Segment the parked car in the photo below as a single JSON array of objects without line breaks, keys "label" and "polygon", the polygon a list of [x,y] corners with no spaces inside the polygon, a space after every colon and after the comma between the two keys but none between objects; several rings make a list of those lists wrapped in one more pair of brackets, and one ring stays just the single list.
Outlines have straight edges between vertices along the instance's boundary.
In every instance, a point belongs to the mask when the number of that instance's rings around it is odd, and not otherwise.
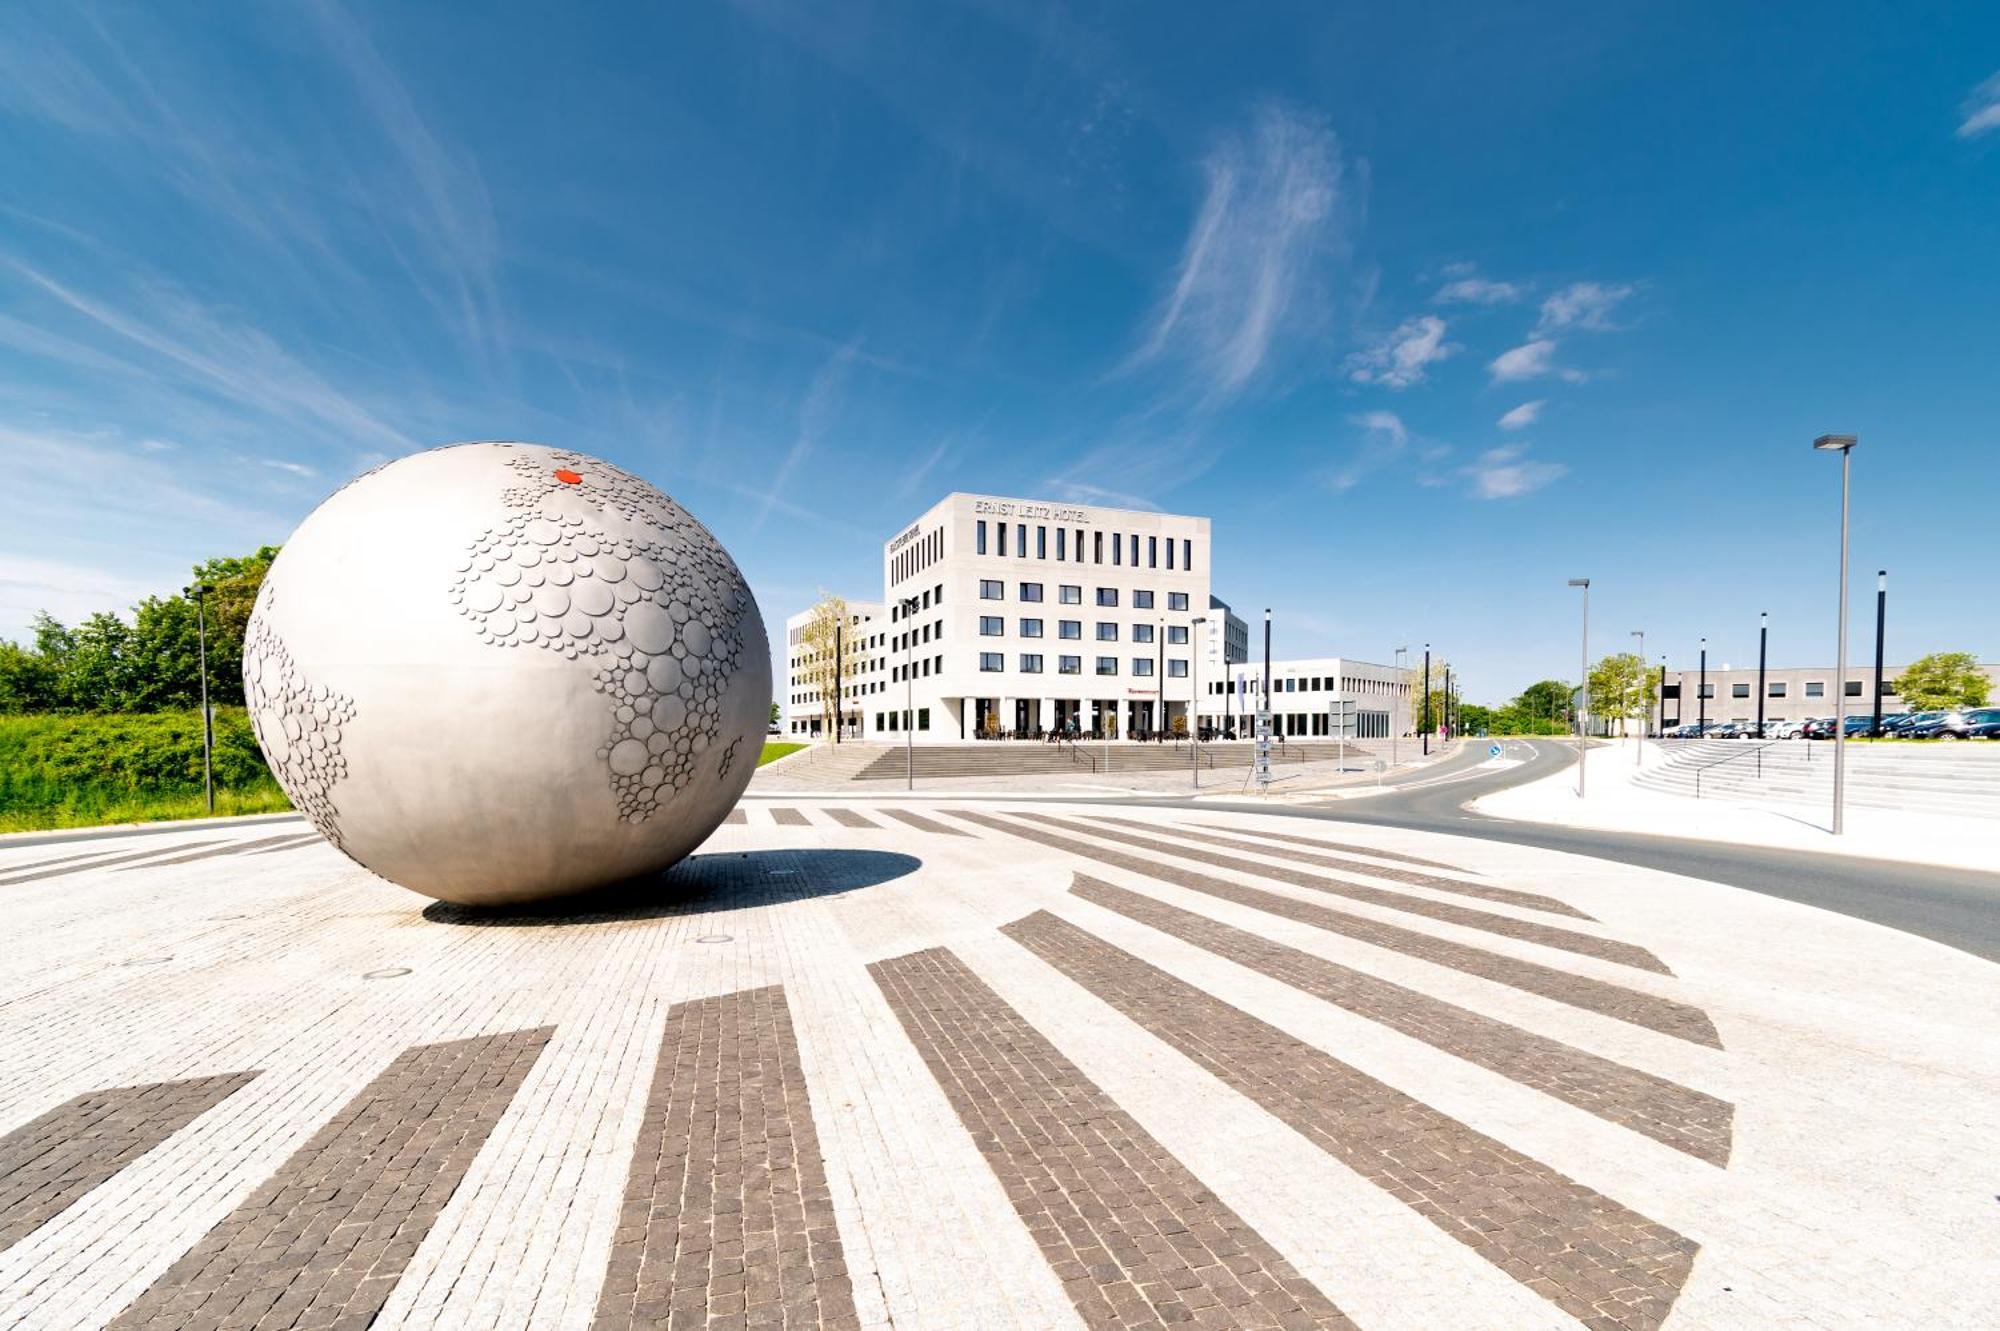
[{"label": "parked car", "polygon": [[1755,723],[1746,721],[1728,721],[1715,726],[1709,737],[1719,739],[1737,739],[1754,738],[1756,730]]},{"label": "parked car", "polygon": [[1933,738],[1941,740],[1957,740],[1974,737],[1967,732],[1976,724],[1971,718],[1982,713],[2000,713],[2000,709],[1983,708],[1979,709],[1956,709],[1939,714],[1932,720],[1910,727],[1908,733],[1911,738]]},{"label": "parked car", "polygon": [[1806,721],[1802,719],[1788,721],[1782,720],[1766,722],[1765,737],[1769,739],[1799,739]]},{"label": "parked car", "polygon": [[1965,739],[1979,738],[2000,741],[2000,707],[1988,707],[1969,710],[1965,713],[1966,721]]},{"label": "parked car", "polygon": [[1911,738],[1916,728],[1942,718],[1947,713],[1943,711],[1934,710],[1928,711],[1903,713],[1891,718],[1885,718],[1884,726],[1885,734],[1903,738]]},{"label": "parked car", "polygon": [[1811,740],[1830,739],[1834,733],[1835,719],[1831,717],[1809,718],[1802,723],[1801,732],[1803,738]]},{"label": "parked car", "polygon": [[1851,738],[1872,733],[1874,722],[1872,713],[1857,715],[1849,714],[1844,721],[1845,736]]}]

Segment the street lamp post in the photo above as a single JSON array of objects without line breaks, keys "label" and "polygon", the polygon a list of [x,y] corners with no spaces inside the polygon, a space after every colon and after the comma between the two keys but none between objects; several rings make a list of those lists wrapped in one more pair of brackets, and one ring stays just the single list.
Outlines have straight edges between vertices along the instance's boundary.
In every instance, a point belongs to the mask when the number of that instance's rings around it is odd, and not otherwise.
[{"label": "street lamp post", "polygon": [[1706,680],[1706,637],[1700,639],[1701,646],[1697,696],[1698,710],[1698,726],[1696,739],[1705,738],[1707,689]]},{"label": "street lamp post", "polygon": [[834,708],[833,743],[837,746],[841,739],[841,733],[844,727],[843,668],[844,625],[837,622],[835,635],[834,670]]},{"label": "street lamp post", "polygon": [[215,809],[213,774],[213,731],[206,662],[205,595],[214,590],[208,584],[197,582],[186,590],[194,597],[197,608],[198,636],[198,663],[200,683],[200,702],[203,720],[204,792],[207,812],[212,816]]},{"label": "street lamp post", "polygon": [[1836,710],[1835,715],[1832,832],[1836,836],[1844,834],[1844,785],[1845,691],[1848,626],[1848,571],[1851,452],[1858,441],[1853,435],[1822,435],[1814,441],[1815,451],[1838,451],[1842,458],[1839,573],[1838,635],[1836,661]]},{"label": "street lamp post", "polygon": [[[904,633],[906,661],[905,667],[906,699],[904,729],[906,740],[906,790],[914,790],[913,733],[915,718],[913,703],[913,682],[912,653],[915,636],[913,630]],[[918,598],[907,597],[902,600],[902,617],[906,623],[920,609]]]},{"label": "street lamp post", "polygon": [[1199,790],[1199,748],[1200,740],[1199,701],[1199,658],[1201,647],[1200,630],[1207,621],[1207,616],[1195,616],[1191,622],[1191,684],[1190,723],[1192,758],[1191,763],[1191,784],[1193,789]]},{"label": "street lamp post", "polygon": [[[1397,673],[1397,682],[1403,693],[1407,694],[1407,664],[1408,646],[1395,648],[1394,657]],[[1398,736],[1400,727],[1392,716],[1392,755],[1391,768],[1398,766]],[[1408,708],[1406,699],[1404,709],[1407,714]]]},{"label": "street lamp post", "polygon": [[[1652,708],[1648,703],[1639,719],[1640,732],[1635,741],[1635,767],[1640,766],[1643,750],[1643,741],[1647,727],[1646,722]],[[1642,685],[1645,678],[1644,653],[1644,630],[1633,630],[1630,634],[1638,639],[1638,658],[1641,663],[1641,675]]]},{"label": "street lamp post", "polygon": [[1879,739],[1882,734],[1882,710],[1884,655],[1884,636],[1886,620],[1886,570],[1878,570],[1878,590],[1874,682],[1874,695],[1872,737]]},{"label": "street lamp post", "polygon": [[1586,796],[1585,754],[1588,701],[1588,594],[1590,578],[1570,578],[1568,586],[1582,588],[1582,623],[1580,684],[1576,711],[1578,736],[1578,794],[1580,799]]},{"label": "street lamp post", "polygon": [[1757,688],[1757,737],[1761,742],[1765,737],[1766,680],[1768,635],[1768,613],[1760,613],[1760,643]]},{"label": "street lamp post", "polygon": [[1427,756],[1429,751],[1430,699],[1430,644],[1426,643],[1425,648],[1421,720],[1419,725],[1423,756]]},{"label": "street lamp post", "polygon": [[[1666,672],[1666,658],[1664,654],[1660,659],[1658,682],[1658,696],[1657,701],[1658,711],[1657,732],[1664,740],[1664,691]],[[1677,721],[1681,714],[1677,710]]]}]

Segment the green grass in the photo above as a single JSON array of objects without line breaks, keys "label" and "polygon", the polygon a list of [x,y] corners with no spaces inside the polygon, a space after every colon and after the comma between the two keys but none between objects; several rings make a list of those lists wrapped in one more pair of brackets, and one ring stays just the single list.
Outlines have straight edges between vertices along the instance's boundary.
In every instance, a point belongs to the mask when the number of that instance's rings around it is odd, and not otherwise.
[{"label": "green grass", "polygon": [[767,742],[763,746],[758,763],[760,767],[808,746],[802,743],[788,742]]},{"label": "green grass", "polygon": [[[202,817],[207,813],[202,791],[202,735],[198,711],[156,713],[0,716],[0,832]],[[283,811],[291,806],[267,769],[243,708],[216,708],[215,725],[216,814],[223,815]]]}]

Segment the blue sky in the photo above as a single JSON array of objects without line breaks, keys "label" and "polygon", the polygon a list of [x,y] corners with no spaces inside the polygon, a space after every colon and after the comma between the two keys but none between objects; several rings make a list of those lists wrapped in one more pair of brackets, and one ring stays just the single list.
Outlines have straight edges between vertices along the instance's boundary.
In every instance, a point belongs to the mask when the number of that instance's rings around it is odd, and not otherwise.
[{"label": "blue sky", "polygon": [[[1776,657],[1812,664],[1832,657],[1837,464],[1808,450],[1819,432],[1856,432],[1856,594],[1891,569],[1891,656],[1958,647],[2000,659],[1993,499],[2000,438],[2000,9],[1990,4],[1296,5],[1216,12],[1214,6],[756,3],[727,6],[499,6],[477,17],[450,5],[35,6],[0,8],[0,636],[19,636],[37,607],[71,617],[178,585],[194,559],[278,540],[341,480],[385,457],[460,438],[530,438],[606,455],[678,496],[736,552],[773,623],[826,589],[879,595],[879,541],[952,488],[1211,514],[1218,592],[1248,614],[1275,607],[1278,652],[1375,658],[1431,640],[1486,702],[1576,666],[1574,575],[1593,577],[1593,647],[1623,647],[1636,627],[1678,667],[1706,632],[1717,660],[1753,660],[1757,612],[1771,611]],[[1855,651],[1871,651],[1872,616],[1856,613]]]}]

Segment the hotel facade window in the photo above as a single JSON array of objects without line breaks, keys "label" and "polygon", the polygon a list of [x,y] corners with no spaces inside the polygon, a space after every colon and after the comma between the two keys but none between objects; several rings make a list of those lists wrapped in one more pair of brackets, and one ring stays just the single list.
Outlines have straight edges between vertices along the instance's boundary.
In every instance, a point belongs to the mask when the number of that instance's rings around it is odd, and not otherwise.
[{"label": "hotel facade window", "polygon": [[1167,642],[1171,645],[1186,645],[1189,639],[1189,627],[1182,625],[1169,625],[1167,631]]},{"label": "hotel facade window", "polygon": [[1002,617],[996,616],[981,616],[979,623],[979,631],[982,636],[1001,636],[1004,632],[1004,621]]},{"label": "hotel facade window", "polygon": [[1077,585],[1061,584],[1059,588],[1059,603],[1066,605],[1078,605],[1082,604],[1081,587]]},{"label": "hotel facade window", "polygon": [[1183,592],[1168,592],[1168,610],[1175,612],[1186,612],[1189,608],[1189,601],[1188,594]]},{"label": "hotel facade window", "polygon": [[1004,599],[1004,584],[997,580],[980,580],[980,595],[982,599],[991,600],[999,600]]},{"label": "hotel facade window", "polygon": [[1022,602],[1039,603],[1043,601],[1043,584],[1036,582],[1021,582],[1019,586],[1019,598]]},{"label": "hotel facade window", "polygon": [[1118,674],[1118,667],[1117,658],[1108,656],[1098,656],[1096,660],[1096,674],[1100,676],[1114,676]]},{"label": "hotel facade window", "polygon": [[1004,654],[996,652],[980,653],[979,661],[981,672],[1001,672],[1004,668]]},{"label": "hotel facade window", "polygon": [[1132,640],[1136,643],[1152,643],[1154,639],[1154,625],[1141,623],[1132,625]]},{"label": "hotel facade window", "polygon": [[1152,590],[1146,589],[1135,589],[1133,593],[1133,608],[1138,609],[1151,609],[1155,608],[1154,594]]},{"label": "hotel facade window", "polygon": [[1074,655],[1061,655],[1059,659],[1059,673],[1067,675],[1079,675],[1081,671],[1081,657]]},{"label": "hotel facade window", "polygon": [[1020,659],[1020,668],[1023,673],[1031,673],[1038,674],[1043,672],[1043,657],[1039,654],[1021,654]]},{"label": "hotel facade window", "polygon": [[1151,677],[1154,673],[1154,660],[1150,657],[1135,657],[1132,661],[1132,672],[1134,676]]},{"label": "hotel facade window", "polygon": [[1082,636],[1082,622],[1077,620],[1059,620],[1059,637],[1068,640],[1080,640]]},{"label": "hotel facade window", "polygon": [[1111,622],[1098,622],[1096,626],[1096,640],[1102,642],[1115,641],[1119,639],[1118,624]]},{"label": "hotel facade window", "polygon": [[1022,618],[1019,624],[1020,635],[1026,638],[1041,638],[1043,634],[1043,620],[1036,618]]},{"label": "hotel facade window", "polygon": [[1181,658],[1170,658],[1167,663],[1168,669],[1168,677],[1173,678],[1188,678],[1188,660]]},{"label": "hotel facade window", "polygon": [[1100,607],[1117,607],[1119,603],[1119,593],[1117,588],[1109,587],[1097,587],[1096,592],[1096,604]]}]

